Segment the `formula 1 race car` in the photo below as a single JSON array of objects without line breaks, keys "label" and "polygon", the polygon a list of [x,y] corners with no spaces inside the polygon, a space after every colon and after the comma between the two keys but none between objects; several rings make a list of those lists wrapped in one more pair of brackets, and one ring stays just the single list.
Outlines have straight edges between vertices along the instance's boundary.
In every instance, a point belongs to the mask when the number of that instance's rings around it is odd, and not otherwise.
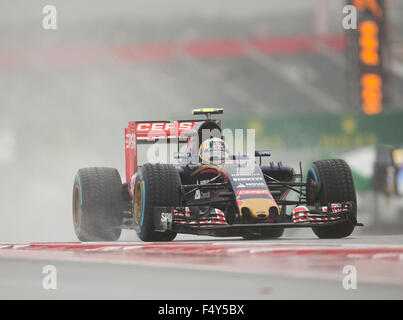
[{"label": "formula 1 race car", "polygon": [[[172,121],[131,121],[125,131],[126,165],[126,181],[123,185],[117,169],[99,167],[80,169],[75,178],[73,193],[73,217],[76,236],[82,241],[115,241],[119,239],[122,229],[134,229],[142,241],[171,241],[180,233],[225,237],[230,236],[240,236],[246,239],[267,239],[281,237],[285,228],[311,228],[319,238],[340,238],[349,236],[357,225],[357,206],[354,182],[349,166],[343,160],[335,159],[314,161],[304,180],[300,164],[299,173],[281,163],[262,164],[262,159],[271,155],[267,150],[254,150],[252,155],[231,153],[222,134],[221,121],[212,119],[210,115],[223,113],[223,109],[194,109],[193,115],[205,115],[207,119]],[[286,199],[291,191],[298,196],[296,200]],[[293,206],[292,213],[287,213],[286,206]]]},{"label": "formula 1 race car", "polygon": [[393,146],[383,145],[378,145],[376,151],[376,158],[374,166],[373,188],[376,193],[381,193],[389,197],[392,196],[396,196],[400,197],[403,196],[403,148],[397,148]]}]

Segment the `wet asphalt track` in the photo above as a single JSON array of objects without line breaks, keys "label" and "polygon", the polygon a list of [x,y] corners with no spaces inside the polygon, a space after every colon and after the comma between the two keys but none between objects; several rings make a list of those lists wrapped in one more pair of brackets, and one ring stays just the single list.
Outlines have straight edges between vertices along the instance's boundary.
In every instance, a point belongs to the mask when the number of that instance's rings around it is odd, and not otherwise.
[{"label": "wet asphalt track", "polygon": [[[152,254],[152,259],[147,258],[136,261],[136,256],[142,257],[142,253],[132,253],[130,262],[123,260],[119,262],[119,257],[125,255],[121,250],[105,260],[90,262],[86,261],[85,254],[75,258],[59,259],[58,255],[51,252],[48,256],[22,258],[25,253],[20,252],[18,257],[4,259],[4,252],[0,251],[0,299],[148,299],[336,299],[403,299],[403,277],[399,270],[395,275],[395,283],[391,281],[368,280],[363,274],[387,275],[402,268],[402,259],[395,261],[380,261],[376,258],[369,260],[357,258],[348,260],[348,263],[357,267],[357,289],[345,290],[342,285],[343,281],[342,264],[335,263],[338,258],[320,259],[315,256],[300,256],[297,260],[285,258],[288,265],[283,266],[287,271],[286,275],[282,274],[268,265],[258,272],[254,263],[262,263],[250,256],[239,259],[232,258],[230,266],[225,264],[226,257],[202,255],[186,258],[186,255]],[[403,247],[403,236],[357,236],[340,240],[316,240],[306,232],[298,236],[288,236],[275,241],[242,241],[235,239],[198,238],[187,236],[181,237],[170,245],[197,245],[196,240],[215,245],[229,245],[241,248],[256,245],[263,248],[273,245],[291,246],[344,245],[349,247],[370,248],[381,246]],[[43,290],[42,285],[43,278],[42,269],[45,265],[54,265],[57,269],[57,277],[58,281],[56,290]],[[330,277],[320,271],[324,268],[334,269]],[[309,268],[314,269],[316,264],[318,271],[310,270],[306,275],[296,272]],[[283,258],[276,256],[267,261],[275,264]],[[244,270],[236,271],[237,264]],[[130,243],[134,245],[145,243]]]}]

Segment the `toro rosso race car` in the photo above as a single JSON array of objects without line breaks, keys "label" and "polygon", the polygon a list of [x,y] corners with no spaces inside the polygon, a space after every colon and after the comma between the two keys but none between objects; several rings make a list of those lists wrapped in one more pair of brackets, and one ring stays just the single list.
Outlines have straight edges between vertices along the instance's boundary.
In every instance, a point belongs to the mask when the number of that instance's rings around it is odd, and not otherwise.
[{"label": "toro rosso race car", "polygon": [[373,188],[375,192],[382,193],[387,196],[403,196],[403,148],[397,148],[393,146],[383,145],[378,145],[376,151],[376,158],[374,166]]},{"label": "toro rosso race car", "polygon": [[[193,115],[205,115],[207,119],[172,121],[131,121],[125,131],[126,165],[126,182],[122,183],[119,173],[116,169],[100,167],[80,169],[75,178],[73,193],[73,215],[75,232],[80,241],[115,241],[119,239],[122,229],[134,229],[142,241],[172,241],[178,233],[224,237],[242,236],[246,239],[267,239],[280,237],[286,228],[311,228],[319,238],[339,238],[349,236],[357,225],[357,211],[355,187],[349,166],[342,160],[337,159],[314,161],[304,180],[301,167],[298,174],[291,168],[278,163],[261,164],[271,152],[256,150],[252,156],[230,153],[222,136],[221,121],[212,119],[211,114],[223,114],[223,109],[195,109]],[[150,162],[150,156],[157,150],[161,155],[165,149],[156,146],[173,146],[175,150],[166,162]],[[292,200],[286,198],[291,191],[299,196]]]}]

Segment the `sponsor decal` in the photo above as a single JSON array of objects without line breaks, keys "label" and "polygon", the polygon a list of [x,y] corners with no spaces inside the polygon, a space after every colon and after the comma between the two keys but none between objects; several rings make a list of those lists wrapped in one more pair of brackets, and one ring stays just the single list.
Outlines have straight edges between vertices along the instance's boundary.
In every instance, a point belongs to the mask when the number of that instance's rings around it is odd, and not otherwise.
[{"label": "sponsor decal", "polygon": [[207,199],[210,198],[210,192],[201,192],[200,190],[196,190],[194,199],[197,200],[203,199]]},{"label": "sponsor decal", "polygon": [[135,134],[126,134],[125,142],[126,148],[127,149],[135,149],[136,139]]},{"label": "sponsor decal", "polygon": [[[136,126],[136,133],[140,134],[157,133],[165,132],[168,133],[171,131],[175,130],[174,125],[174,123],[164,122],[154,122],[152,123],[137,123]],[[193,127],[195,123],[196,122],[179,122],[178,125],[178,131],[181,132],[190,131]]]},{"label": "sponsor decal", "polygon": [[241,173],[243,172],[239,172],[237,173],[232,173],[231,176],[234,177],[241,177],[245,176],[250,177],[261,177],[261,174],[259,172],[249,173],[251,172],[247,172]]},{"label": "sponsor decal", "polygon": [[246,186],[249,187],[266,187],[266,184],[262,182],[258,183],[246,183]]},{"label": "sponsor decal", "polygon": [[265,180],[261,177],[246,177],[244,178],[233,178],[233,181],[235,182],[239,182],[256,181],[261,181]]},{"label": "sponsor decal", "polygon": [[270,195],[269,191],[264,189],[256,189],[254,190],[241,190],[237,191],[237,195],[239,196],[244,195]]},{"label": "sponsor decal", "polygon": [[[331,203],[331,213],[339,213],[344,212],[348,210],[348,208],[343,207],[342,204],[338,203]],[[322,212],[327,213],[328,211],[328,207],[326,206],[322,206],[321,208]]]},{"label": "sponsor decal", "polygon": [[172,213],[168,212],[162,212],[161,215],[161,222],[165,223],[166,222],[172,222]]},{"label": "sponsor decal", "polygon": [[258,187],[262,188],[268,186],[264,183],[262,182],[246,183],[248,182],[242,183],[243,182],[239,183],[236,187],[237,188],[247,188],[245,187],[252,188],[258,188]]}]

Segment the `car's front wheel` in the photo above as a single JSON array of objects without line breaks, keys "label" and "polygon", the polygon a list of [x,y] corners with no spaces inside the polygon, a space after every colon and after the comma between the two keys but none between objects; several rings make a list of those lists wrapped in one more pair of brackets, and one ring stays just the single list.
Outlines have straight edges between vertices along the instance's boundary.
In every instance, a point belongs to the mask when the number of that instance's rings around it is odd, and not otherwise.
[{"label": "car's front wheel", "polygon": [[[349,236],[353,231],[356,225],[357,219],[356,195],[353,177],[349,166],[344,160],[338,159],[331,159],[327,160],[314,161],[308,172],[307,177],[308,188],[307,191],[307,205],[313,205],[318,204],[322,206],[326,206],[330,203],[353,202],[353,211],[347,217],[346,221],[333,225],[317,227],[312,228],[313,232],[320,238],[341,238]],[[319,186],[318,192],[312,186],[315,184]]]},{"label": "car's front wheel", "polygon": [[167,207],[180,207],[180,193],[179,189],[181,184],[179,174],[177,170],[173,165],[167,164],[145,164],[137,174],[135,178],[133,204],[134,223],[137,234],[140,239],[144,241],[171,241],[176,237],[176,233],[172,231],[159,232],[154,230],[153,211],[156,206]]}]

